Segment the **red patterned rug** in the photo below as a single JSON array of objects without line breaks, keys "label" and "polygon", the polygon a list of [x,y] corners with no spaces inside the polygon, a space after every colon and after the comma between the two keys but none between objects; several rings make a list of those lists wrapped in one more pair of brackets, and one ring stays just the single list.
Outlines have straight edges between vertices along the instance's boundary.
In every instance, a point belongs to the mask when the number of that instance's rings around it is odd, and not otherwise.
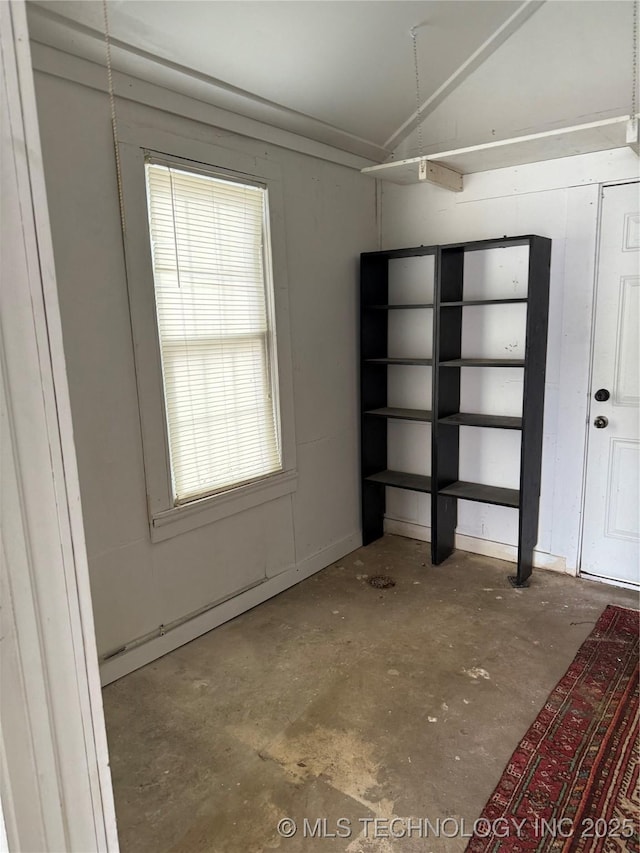
[{"label": "red patterned rug", "polygon": [[474,827],[474,834],[467,847],[467,853],[545,853],[549,851],[567,853],[639,853],[640,807],[639,777],[638,696],[639,623],[638,612],[616,606],[608,606],[509,761],[498,785]]}]

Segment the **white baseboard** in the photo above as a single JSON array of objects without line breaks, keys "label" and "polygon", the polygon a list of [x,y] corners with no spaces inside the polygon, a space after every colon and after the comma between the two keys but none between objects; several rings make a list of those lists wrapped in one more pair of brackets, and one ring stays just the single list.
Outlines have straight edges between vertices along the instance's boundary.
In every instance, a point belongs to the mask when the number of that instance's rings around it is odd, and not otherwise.
[{"label": "white baseboard", "polygon": [[162,656],[276,595],[321,570],[362,545],[361,531],[356,531],[336,543],[309,557],[287,570],[245,591],[178,625],[163,635],[153,638],[102,662],[100,670],[102,686],[114,681]]},{"label": "white baseboard", "polygon": [[[457,549],[512,562],[517,562],[517,547],[515,546],[461,534],[455,534],[455,544]],[[403,536],[427,542],[431,541],[430,527],[410,522],[385,517],[384,524],[385,533]],[[569,568],[565,558],[552,555],[546,552],[534,551],[534,567],[574,575],[577,573]]]}]

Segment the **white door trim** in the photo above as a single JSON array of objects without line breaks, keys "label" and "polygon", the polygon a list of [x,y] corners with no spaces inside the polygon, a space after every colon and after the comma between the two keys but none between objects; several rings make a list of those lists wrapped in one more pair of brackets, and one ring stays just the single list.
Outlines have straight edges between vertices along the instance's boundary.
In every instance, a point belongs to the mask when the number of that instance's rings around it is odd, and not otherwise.
[{"label": "white door trim", "polygon": [[636,183],[640,186],[640,177],[627,178],[599,183],[597,211],[596,242],[594,249],[594,267],[592,291],[589,368],[587,391],[587,400],[585,424],[585,437],[582,482],[580,532],[578,546],[577,575],[589,580],[598,581],[620,587],[636,589],[636,585],[596,575],[583,573],[582,568],[585,518],[585,508],[587,497],[587,470],[589,447],[589,432],[593,400],[591,394],[592,383],[593,379],[596,323],[596,315],[599,278],[600,247],[602,224],[603,192],[607,187],[620,186]]},{"label": "white door trim", "polygon": [[0,556],[2,587],[2,641],[0,645],[0,796],[9,850],[117,851],[118,845],[93,622],[88,570],[65,365],[24,0],[0,3],[0,88],[2,115],[2,203],[0,317],[0,439],[2,519]]},{"label": "white door trim", "polygon": [[595,245],[593,249],[593,277],[591,289],[591,312],[590,333],[589,366],[587,384],[586,414],[584,427],[583,466],[581,484],[580,517],[580,523],[578,543],[577,566],[577,576],[582,576],[582,560],[583,552],[586,494],[586,486],[590,420],[591,408],[591,399],[590,390],[592,385],[595,337],[596,306],[599,263],[599,253],[601,230],[602,198],[603,190],[607,183],[600,183],[598,187],[597,206],[595,213],[596,219]]}]

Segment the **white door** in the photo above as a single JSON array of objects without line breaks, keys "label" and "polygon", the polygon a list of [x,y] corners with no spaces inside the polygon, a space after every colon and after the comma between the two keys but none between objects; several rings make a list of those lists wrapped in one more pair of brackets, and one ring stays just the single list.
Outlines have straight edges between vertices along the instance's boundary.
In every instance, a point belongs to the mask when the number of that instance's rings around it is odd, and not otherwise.
[{"label": "white door", "polygon": [[592,379],[591,385],[582,562],[581,571],[586,574],[636,584],[640,583],[640,351],[640,186],[637,182],[603,188],[596,297]]}]

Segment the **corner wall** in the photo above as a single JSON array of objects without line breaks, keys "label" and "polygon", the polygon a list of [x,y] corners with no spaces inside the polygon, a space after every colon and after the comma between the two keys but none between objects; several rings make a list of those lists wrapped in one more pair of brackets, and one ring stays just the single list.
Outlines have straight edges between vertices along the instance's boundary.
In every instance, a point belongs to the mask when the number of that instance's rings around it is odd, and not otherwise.
[{"label": "corner wall", "polygon": [[[357,396],[357,281],[359,253],[377,247],[375,183],[351,168],[239,135],[132,101],[117,100],[119,118],[271,160],[280,166],[283,186],[298,479],[295,493],[159,543],[150,543],[136,384],[108,97],[105,93],[54,74],[36,72],[36,89],[89,561],[99,654],[117,654],[102,666],[103,681],[109,681],[187,641],[331,563],[361,544],[359,512]],[[183,623],[166,632],[172,622]]]},{"label": "corner wall", "polygon": [[[465,176],[463,193],[452,193],[430,184],[401,186],[382,183],[382,249],[390,249],[533,233],[552,238],[551,289],[545,401],[542,488],[536,564],[576,574],[579,566],[584,463],[586,448],[593,298],[600,190],[600,184],[638,177],[638,159],[630,150],[621,149]],[[513,560],[517,538],[517,512],[507,508],[461,502],[459,506],[458,548]],[[388,489],[386,530],[430,540],[429,497]],[[483,429],[465,437],[469,459],[481,455],[492,440]],[[509,476],[508,464],[518,457],[506,446],[496,472],[499,479]],[[415,455],[406,462],[420,466],[421,462]]]}]

